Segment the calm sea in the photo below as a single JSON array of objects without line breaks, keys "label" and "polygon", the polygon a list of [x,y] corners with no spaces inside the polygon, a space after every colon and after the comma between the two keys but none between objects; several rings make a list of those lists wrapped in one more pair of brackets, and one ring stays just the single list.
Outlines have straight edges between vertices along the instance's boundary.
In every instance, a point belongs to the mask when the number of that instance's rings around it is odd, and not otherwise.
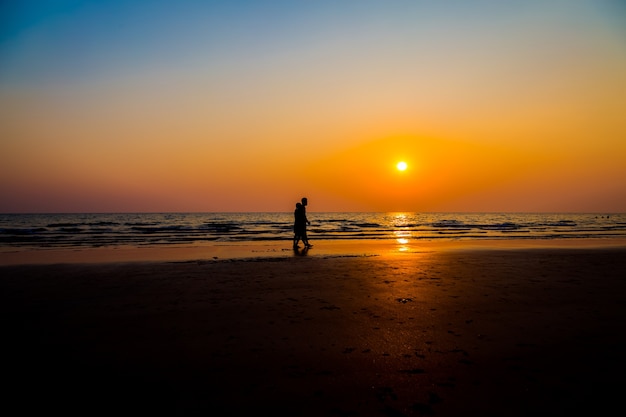
[{"label": "calm sea", "polygon": [[[293,213],[142,213],[138,214],[0,214],[0,247],[28,247],[32,248],[63,247],[142,246],[190,244],[209,242],[238,242],[291,240],[293,236]],[[411,240],[466,239],[562,239],[626,237],[626,214],[591,214],[449,213],[323,213],[309,212],[308,216],[312,223],[309,229],[309,239],[406,239]]]}]

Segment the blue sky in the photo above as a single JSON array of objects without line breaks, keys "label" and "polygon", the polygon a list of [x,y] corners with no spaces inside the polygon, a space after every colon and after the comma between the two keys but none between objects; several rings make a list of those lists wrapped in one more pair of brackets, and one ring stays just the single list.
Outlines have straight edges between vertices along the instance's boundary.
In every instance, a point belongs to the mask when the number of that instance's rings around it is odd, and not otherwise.
[{"label": "blue sky", "polygon": [[384,42],[386,47],[393,47],[395,43],[432,41],[432,37],[439,37],[444,49],[451,42],[458,42],[460,47],[472,47],[471,40],[478,42],[507,30],[513,35],[523,36],[552,29],[557,33],[566,30],[595,31],[600,29],[616,36],[624,35],[623,6],[618,2],[594,1],[450,1],[440,2],[418,1],[263,1],[70,1],[24,1],[3,1],[0,52],[2,59],[1,75],[5,81],[39,82],[67,77],[102,77],[113,71],[139,71],[152,65],[165,65],[174,61],[184,64],[215,60],[245,59],[247,55],[255,56],[286,51],[293,53],[302,48],[328,47],[335,43],[346,42],[345,48],[368,48],[368,43],[376,49],[376,42]]}]

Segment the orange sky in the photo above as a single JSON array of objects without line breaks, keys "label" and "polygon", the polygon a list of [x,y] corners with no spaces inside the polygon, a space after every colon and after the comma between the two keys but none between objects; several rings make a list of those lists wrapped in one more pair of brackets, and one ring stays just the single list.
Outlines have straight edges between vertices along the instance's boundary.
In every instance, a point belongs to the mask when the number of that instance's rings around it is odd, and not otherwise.
[{"label": "orange sky", "polygon": [[[228,2],[170,10],[161,5],[145,11],[113,1],[104,5],[83,5],[47,10],[14,8],[3,12],[17,23],[4,23],[0,47],[0,193],[0,212],[291,211],[299,197],[308,196],[311,211],[509,211],[626,212],[626,56],[625,10],[608,2],[528,2],[515,6],[486,1],[470,9],[465,3],[438,7],[427,2],[347,2],[340,7],[324,2],[306,6],[270,1],[274,8],[251,2]],[[410,166],[402,173],[394,167],[400,159]],[[120,29],[113,35],[105,28],[112,25]]]}]

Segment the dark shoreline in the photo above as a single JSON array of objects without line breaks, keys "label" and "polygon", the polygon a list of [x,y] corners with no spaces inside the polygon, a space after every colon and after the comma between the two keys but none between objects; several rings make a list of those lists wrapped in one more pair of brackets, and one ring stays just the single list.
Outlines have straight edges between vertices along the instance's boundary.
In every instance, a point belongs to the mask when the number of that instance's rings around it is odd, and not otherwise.
[{"label": "dark shoreline", "polygon": [[447,415],[567,415],[573,413],[602,414],[622,404],[620,376],[625,369],[626,329],[626,249],[580,249],[455,250],[414,253],[403,256],[302,257],[93,264],[22,265],[0,267],[0,286],[7,382],[5,410],[22,410],[24,414],[53,411],[71,415],[194,415],[199,414],[232,415],[259,413],[290,416],[348,415],[373,416]]}]

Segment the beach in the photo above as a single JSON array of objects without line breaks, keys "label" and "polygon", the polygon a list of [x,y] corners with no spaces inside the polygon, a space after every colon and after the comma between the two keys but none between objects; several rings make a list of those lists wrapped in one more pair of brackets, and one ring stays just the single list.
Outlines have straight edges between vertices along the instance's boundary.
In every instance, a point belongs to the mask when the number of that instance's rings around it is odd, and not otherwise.
[{"label": "beach", "polygon": [[571,239],[567,242],[499,242],[464,244],[387,245],[376,242],[319,242],[306,254],[290,252],[285,243],[217,249],[211,252],[181,248],[173,254],[96,251],[37,252],[22,260],[17,253],[2,253],[0,286],[6,382],[4,408],[25,415],[44,411],[75,415],[189,415],[378,416],[461,415],[500,416],[602,414],[620,405],[626,343],[626,244],[622,241],[602,242]]}]

